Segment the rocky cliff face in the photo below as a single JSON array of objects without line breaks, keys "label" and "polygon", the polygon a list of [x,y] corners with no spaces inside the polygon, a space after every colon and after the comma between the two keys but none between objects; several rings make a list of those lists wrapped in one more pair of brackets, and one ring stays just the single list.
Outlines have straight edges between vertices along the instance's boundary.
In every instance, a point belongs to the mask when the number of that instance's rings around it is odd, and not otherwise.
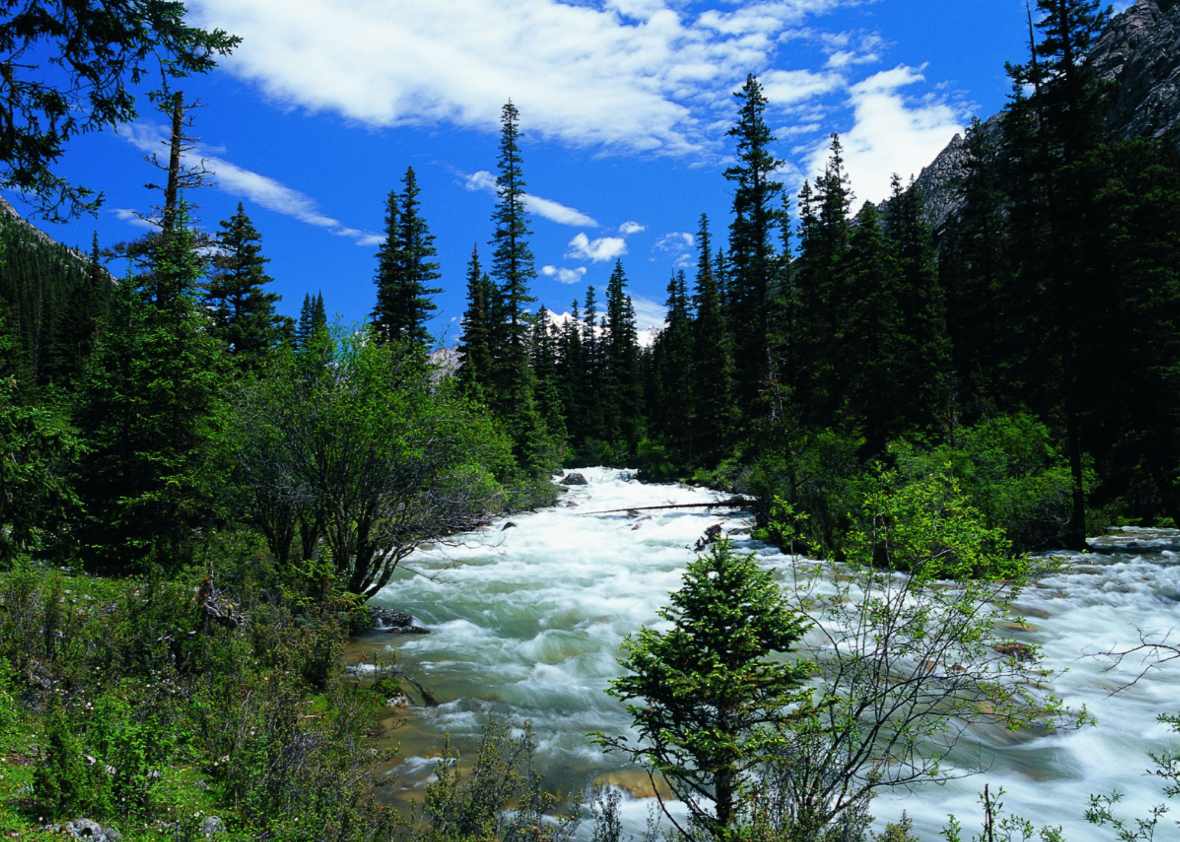
[{"label": "rocky cliff face", "polygon": [[[1115,133],[1122,137],[1159,139],[1180,147],[1180,0],[1138,0],[1133,6],[1113,19],[1107,30],[1093,47],[1088,60],[1102,78],[1110,84],[1108,121]],[[959,209],[961,202],[955,186],[962,176],[965,153],[963,137],[958,135],[915,180],[924,197],[929,222],[939,231]],[[998,140],[1003,114],[992,117],[984,123],[984,129]]]}]

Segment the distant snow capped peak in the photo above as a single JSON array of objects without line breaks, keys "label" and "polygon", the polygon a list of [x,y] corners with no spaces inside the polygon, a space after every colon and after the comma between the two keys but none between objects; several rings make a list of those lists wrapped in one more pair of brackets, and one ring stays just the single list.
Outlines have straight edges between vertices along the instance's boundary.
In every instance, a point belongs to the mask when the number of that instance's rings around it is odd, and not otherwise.
[{"label": "distant snow capped peak", "polygon": [[[641,328],[637,327],[637,342],[639,347],[647,349],[653,346],[657,337],[662,331],[662,326],[652,324]],[[563,327],[573,319],[572,313],[566,311],[559,314],[546,310],[550,324],[559,327]],[[605,335],[605,328],[599,324],[595,329],[595,337]],[[578,324],[584,327],[585,323],[578,319]]]}]

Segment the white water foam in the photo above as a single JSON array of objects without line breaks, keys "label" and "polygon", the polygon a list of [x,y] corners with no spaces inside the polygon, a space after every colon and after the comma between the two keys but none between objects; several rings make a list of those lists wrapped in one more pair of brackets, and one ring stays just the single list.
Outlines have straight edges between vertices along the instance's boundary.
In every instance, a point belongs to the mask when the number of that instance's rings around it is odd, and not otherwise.
[{"label": "white water foam", "polygon": [[[503,519],[461,545],[437,547],[412,556],[374,603],[410,612],[434,633],[394,640],[400,666],[417,675],[445,705],[413,711],[421,743],[438,742],[449,732],[460,750],[472,750],[488,714],[532,722],[537,736],[539,766],[554,787],[577,792],[597,779],[634,783],[622,758],[604,754],[588,740],[587,733],[630,734],[630,721],[622,705],[602,692],[621,669],[616,661],[623,639],[644,625],[661,627],[656,612],[678,586],[694,542],[710,525],[720,523],[769,567],[788,568],[786,558],[745,538],[749,524],[729,510],[690,509],[592,514],[599,511],[715,501],[721,496],[707,489],[637,483],[630,472],[593,468],[580,470],[590,485],[571,487],[556,508],[510,518],[517,526],[505,530]],[[1083,817],[1090,793],[1123,792],[1122,815],[1143,816],[1162,798],[1157,781],[1145,776],[1148,754],[1176,741],[1155,717],[1180,708],[1180,668],[1155,672],[1112,697],[1109,692],[1137,675],[1137,662],[1107,674],[1100,660],[1083,655],[1137,643],[1136,627],[1165,632],[1179,620],[1180,557],[1165,555],[1092,555],[1025,592],[1019,603],[1036,629],[1016,637],[1043,645],[1047,667],[1066,670],[1052,686],[1072,707],[1086,706],[1099,720],[1098,727],[1016,740],[981,730],[978,751],[992,767],[985,775],[878,798],[872,810],[882,820],[894,820],[906,809],[923,839],[935,839],[949,812],[958,815],[969,830],[977,825],[980,812],[976,799],[985,782],[1006,789],[1005,807],[1037,823],[1064,824],[1069,842],[1106,839],[1109,833],[1087,825]],[[637,799],[624,804],[623,816],[631,830],[641,832],[649,804]],[[400,771],[408,783],[430,769],[417,760]]]}]

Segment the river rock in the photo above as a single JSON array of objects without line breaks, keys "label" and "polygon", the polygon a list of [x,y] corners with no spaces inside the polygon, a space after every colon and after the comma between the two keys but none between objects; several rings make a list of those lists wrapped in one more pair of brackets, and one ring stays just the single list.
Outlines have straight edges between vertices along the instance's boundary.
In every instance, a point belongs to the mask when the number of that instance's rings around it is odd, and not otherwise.
[{"label": "river rock", "polygon": [[994,647],[995,651],[1004,656],[1012,658],[1017,661],[1025,661],[1032,660],[1034,656],[1034,652],[1031,646],[1027,644],[1015,642],[999,643]]},{"label": "river rock", "polygon": [[368,610],[369,616],[375,628],[399,628],[413,625],[413,617],[408,613],[390,608],[370,607]]},{"label": "river rock", "polygon": [[562,485],[569,486],[583,486],[589,484],[585,476],[579,473],[571,473],[562,480]]},{"label": "river rock", "polygon": [[430,630],[417,624],[413,616],[408,613],[389,608],[369,608],[369,615],[375,629],[383,630],[390,634],[420,635],[429,634]]}]

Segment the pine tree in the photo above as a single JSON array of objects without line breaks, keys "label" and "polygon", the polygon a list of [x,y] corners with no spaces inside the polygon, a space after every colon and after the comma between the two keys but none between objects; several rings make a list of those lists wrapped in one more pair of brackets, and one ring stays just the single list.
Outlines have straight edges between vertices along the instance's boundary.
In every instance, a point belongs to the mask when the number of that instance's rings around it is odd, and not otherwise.
[{"label": "pine tree", "polygon": [[735,94],[740,104],[738,120],[727,134],[737,139],[738,164],[726,170],[724,177],[735,185],[728,257],[731,269],[726,287],[729,319],[733,328],[735,344],[737,400],[747,415],[755,413],[758,393],[769,377],[771,368],[769,341],[769,296],[778,265],[774,242],[778,231],[783,187],[773,176],[783,163],[768,150],[774,138],[765,122],[764,114],[767,101],[757,80],[751,73],[742,89]]},{"label": "pine tree", "polygon": [[692,327],[686,275],[681,269],[671,277],[667,290],[665,326],[657,338],[653,349],[654,393],[650,402],[650,416],[658,433],[670,446],[679,464],[687,464],[692,428]]},{"label": "pine tree", "polygon": [[565,410],[557,371],[556,348],[550,329],[550,313],[542,304],[536,316],[531,337],[531,358],[535,384],[534,388],[538,410],[545,423],[546,431],[560,452],[564,454],[567,438],[565,422]]},{"label": "pine tree", "polygon": [[1086,501],[1085,452],[1087,389],[1081,376],[1086,367],[1086,346],[1082,338],[1096,327],[1089,319],[1107,312],[1105,282],[1092,271],[1096,231],[1086,229],[1087,212],[1102,174],[1088,171],[1084,163],[1107,133],[1098,110],[1099,93],[1095,76],[1083,59],[1109,18],[1096,0],[1037,0],[1042,41],[1030,44],[1031,54],[1029,64],[1008,68],[1016,87],[1033,86],[1032,101],[1025,101],[1019,92],[1012,102],[1012,148],[1031,176],[1024,185],[1044,190],[1040,225],[1046,236],[1030,243],[1031,251],[1025,255],[1026,273],[1039,276],[1042,292],[1038,309],[1045,316],[1046,359],[1057,362],[1057,372],[1042,379],[1039,387],[1057,395],[1073,482],[1071,526],[1065,542],[1072,548],[1084,549]]},{"label": "pine tree", "polygon": [[299,349],[306,352],[311,348],[316,335],[327,328],[327,320],[322,292],[318,292],[316,297],[305,294],[295,332],[295,340]]},{"label": "pine tree", "polygon": [[1012,283],[1012,269],[1006,221],[1007,203],[1002,185],[997,145],[977,117],[966,131],[964,175],[958,190],[963,203],[960,214],[943,239],[939,264],[940,282],[947,298],[948,334],[953,353],[954,401],[968,413],[969,420],[977,417],[988,408],[1003,407],[1004,398],[1012,392],[1009,381],[1015,368],[1014,359],[1029,356],[1016,346],[1025,343],[1033,328],[1023,325],[1033,312],[1027,303],[1018,303],[1016,295],[1027,296],[1027,290],[1018,290]]},{"label": "pine tree", "polygon": [[217,239],[217,251],[211,261],[210,279],[205,291],[205,305],[212,310],[215,328],[223,342],[240,364],[255,368],[268,350],[276,344],[278,336],[277,318],[273,308],[280,299],[278,294],[265,292],[263,288],[273,280],[264,270],[269,260],[261,254],[261,237],[239,203],[236,212],[231,218],[220,223],[221,231]]},{"label": "pine tree", "polygon": [[93,237],[90,258],[84,273],[73,279],[72,287],[61,308],[60,317],[54,327],[53,370],[45,372],[48,380],[70,388],[76,387],[80,381],[108,311],[111,293],[111,279],[101,261],[97,233]]},{"label": "pine tree", "polygon": [[601,395],[606,422],[604,426],[610,440],[621,444],[627,454],[633,454],[643,433],[642,405],[642,382],[639,367],[639,353],[633,304],[626,292],[627,280],[621,261],[616,261],[606,289],[605,333],[603,355],[604,375]]},{"label": "pine tree", "polygon": [[833,135],[829,162],[814,187],[806,181],[799,195],[801,226],[800,254],[794,280],[799,306],[799,318],[796,333],[796,361],[792,390],[800,406],[802,420],[808,425],[823,428],[833,425],[843,387],[834,376],[832,348],[839,334],[841,315],[847,304],[842,278],[849,242],[848,212],[853,198],[843,166],[842,147],[837,136]]},{"label": "pine tree", "polygon": [[565,423],[571,445],[575,450],[581,447],[590,431],[586,425],[588,399],[585,361],[583,352],[581,314],[576,298],[571,305],[570,318],[560,327],[558,343],[558,373],[562,402],[566,409]]},{"label": "pine tree", "polygon": [[531,231],[528,226],[519,137],[519,112],[510,100],[502,109],[497,184],[498,200],[492,218],[496,226],[492,242],[493,250],[491,276],[497,284],[498,305],[497,310],[498,327],[496,341],[498,397],[503,407],[520,400],[527,383],[529,321],[526,306],[535,300],[530,293],[529,285],[536,277],[534,261],[528,242]]},{"label": "pine tree", "polygon": [[487,400],[494,363],[492,342],[495,329],[493,310],[495,289],[488,275],[482,271],[477,247],[473,247],[472,255],[468,265],[467,280],[467,305],[461,325],[462,337],[459,347],[460,360],[458,376],[460,382],[470,395]]},{"label": "pine tree", "polygon": [[707,215],[702,214],[697,237],[699,253],[694,296],[695,317],[692,324],[693,344],[692,386],[694,427],[693,458],[696,464],[712,466],[717,463],[731,446],[734,414],[733,395],[733,368],[730,338],[727,331],[716,280],[711,263],[710,240]]},{"label": "pine tree", "polygon": [[[210,333],[208,316],[197,305],[196,288],[202,268],[182,204],[170,234],[164,240],[149,274],[118,284],[111,323],[95,350],[95,362],[90,367],[75,420],[86,449],[75,482],[89,514],[79,533],[88,560],[101,566],[134,567],[153,554],[161,561],[181,560],[188,535],[214,518],[218,477],[225,475],[212,437],[221,393],[220,344]],[[162,300],[159,294],[162,283],[169,292]]]},{"label": "pine tree", "polygon": [[412,341],[426,347],[433,341],[426,325],[437,308],[432,298],[442,290],[430,285],[441,277],[438,263],[432,260],[436,255],[435,240],[421,214],[420,191],[414,171],[411,166],[403,178],[401,194],[393,190],[387,199],[386,216],[386,238],[378,251],[378,268],[374,281],[377,287],[377,298],[372,317],[377,336],[382,341]]},{"label": "pine tree", "polygon": [[939,283],[938,270],[932,232],[925,219],[924,201],[920,191],[912,181],[908,189],[903,190],[899,176],[894,175],[892,195],[886,207],[885,230],[892,243],[898,266],[898,307],[902,315],[899,368],[893,375],[899,382],[901,391],[907,398],[904,405],[902,429],[934,431],[944,427],[948,402],[950,350],[946,329],[946,311],[943,290]]},{"label": "pine tree", "polygon": [[841,298],[844,303],[837,333],[837,345],[831,349],[836,360],[833,381],[840,384],[849,432],[863,434],[868,455],[883,454],[888,441],[906,430],[906,407],[914,396],[902,390],[908,361],[904,349],[904,323],[900,291],[901,273],[894,250],[881,227],[878,213],[872,203],[865,203],[851,232]]},{"label": "pine tree", "polygon": [[605,423],[604,408],[599,396],[603,387],[604,375],[602,344],[599,334],[599,322],[597,306],[596,290],[593,285],[588,285],[584,300],[581,345],[584,375],[583,386],[584,399],[582,405],[584,413],[584,428],[588,438],[602,439]]}]

